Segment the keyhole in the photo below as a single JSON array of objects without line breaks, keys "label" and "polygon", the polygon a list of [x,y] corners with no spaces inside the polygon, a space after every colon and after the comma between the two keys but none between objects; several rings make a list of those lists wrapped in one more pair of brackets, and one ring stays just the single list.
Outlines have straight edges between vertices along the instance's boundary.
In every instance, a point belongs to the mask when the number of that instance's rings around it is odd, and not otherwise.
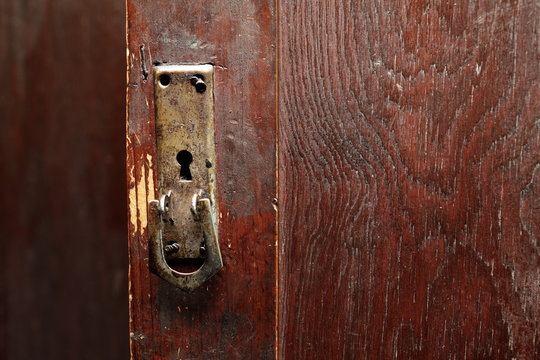
[{"label": "keyhole", "polygon": [[190,181],[192,180],[192,176],[190,170],[190,163],[191,165],[193,159],[192,155],[189,151],[185,150],[181,150],[183,151],[178,152],[176,158],[176,159],[180,166],[180,180],[183,181]]}]

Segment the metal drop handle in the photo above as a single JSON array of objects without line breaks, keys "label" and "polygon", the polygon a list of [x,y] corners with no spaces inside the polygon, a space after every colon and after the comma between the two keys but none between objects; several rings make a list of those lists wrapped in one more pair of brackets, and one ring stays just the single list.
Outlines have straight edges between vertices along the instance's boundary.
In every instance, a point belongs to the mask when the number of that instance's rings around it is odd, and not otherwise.
[{"label": "metal drop handle", "polygon": [[202,191],[193,196],[192,213],[195,221],[200,223],[202,230],[206,247],[206,258],[203,264],[198,270],[188,273],[179,272],[171,268],[166,261],[162,236],[165,222],[169,219],[169,208],[172,192],[170,191],[159,200],[150,201],[150,219],[149,264],[150,270],[154,273],[175,286],[185,291],[190,292],[194,290],[207,280],[218,272],[223,266],[222,258],[219,247],[217,227],[215,222],[210,199],[204,196]]}]

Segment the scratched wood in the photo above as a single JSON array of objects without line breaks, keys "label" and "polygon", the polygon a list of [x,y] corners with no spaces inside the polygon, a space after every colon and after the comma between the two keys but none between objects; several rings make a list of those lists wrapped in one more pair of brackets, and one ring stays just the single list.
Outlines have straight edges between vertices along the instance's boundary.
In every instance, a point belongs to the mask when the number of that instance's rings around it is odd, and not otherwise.
[{"label": "scratched wood", "polygon": [[[209,2],[156,0],[151,2],[128,0],[128,93],[127,166],[129,210],[131,349],[132,359],[275,359],[275,309],[276,255],[274,199],[276,195],[275,180],[275,152],[276,132],[275,49],[276,35],[274,0],[221,0]],[[148,202],[157,198],[157,184],[152,66],[156,63],[209,62],[215,64],[215,114],[220,243],[225,267],[194,293],[186,294],[150,273],[148,269]]]},{"label": "scratched wood", "polygon": [[539,323],[540,319],[540,153],[540,111],[538,29],[540,15],[537,1],[413,1],[300,0],[280,2],[279,127],[279,239],[280,359],[540,359]]},{"label": "scratched wood", "polygon": [[70,359],[115,360],[128,358],[127,227],[124,160],[125,102],[124,88],[125,82],[125,9],[122,1],[20,0],[2,0],[0,4],[0,77],[2,81],[0,98],[0,359],[11,360],[41,359],[46,360]]}]

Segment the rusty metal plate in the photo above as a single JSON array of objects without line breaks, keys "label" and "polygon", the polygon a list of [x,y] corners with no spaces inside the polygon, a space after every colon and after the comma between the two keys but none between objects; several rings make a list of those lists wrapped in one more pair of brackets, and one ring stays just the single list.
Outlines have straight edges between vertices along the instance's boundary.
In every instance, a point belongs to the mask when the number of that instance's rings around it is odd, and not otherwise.
[{"label": "rusty metal plate", "polygon": [[[214,131],[213,66],[209,64],[191,65],[160,65],[154,67],[156,126],[157,164],[159,197],[172,191],[167,217],[163,222],[162,239],[167,261],[178,259],[200,259],[206,257],[204,238],[200,223],[196,221],[193,215],[193,201],[195,195],[202,193],[211,201],[213,213],[217,207],[215,192],[216,180],[215,174],[216,166]],[[213,218],[218,221],[215,212]]]}]

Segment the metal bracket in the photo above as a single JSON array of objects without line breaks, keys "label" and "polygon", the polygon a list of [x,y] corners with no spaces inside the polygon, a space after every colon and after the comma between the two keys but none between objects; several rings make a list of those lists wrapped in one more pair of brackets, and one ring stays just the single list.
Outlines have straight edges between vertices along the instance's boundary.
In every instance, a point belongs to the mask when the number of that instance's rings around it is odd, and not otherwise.
[{"label": "metal bracket", "polygon": [[[198,65],[162,65],[154,67],[154,80],[156,115],[156,138],[159,199],[150,202],[150,219],[149,266],[151,271],[167,281],[185,291],[192,291],[217,272],[223,266],[219,248],[216,211],[217,207],[215,191],[215,148],[214,139],[213,66],[208,64]],[[184,272],[173,269],[173,265],[192,260],[200,260],[204,261],[201,267],[193,272]]]}]

